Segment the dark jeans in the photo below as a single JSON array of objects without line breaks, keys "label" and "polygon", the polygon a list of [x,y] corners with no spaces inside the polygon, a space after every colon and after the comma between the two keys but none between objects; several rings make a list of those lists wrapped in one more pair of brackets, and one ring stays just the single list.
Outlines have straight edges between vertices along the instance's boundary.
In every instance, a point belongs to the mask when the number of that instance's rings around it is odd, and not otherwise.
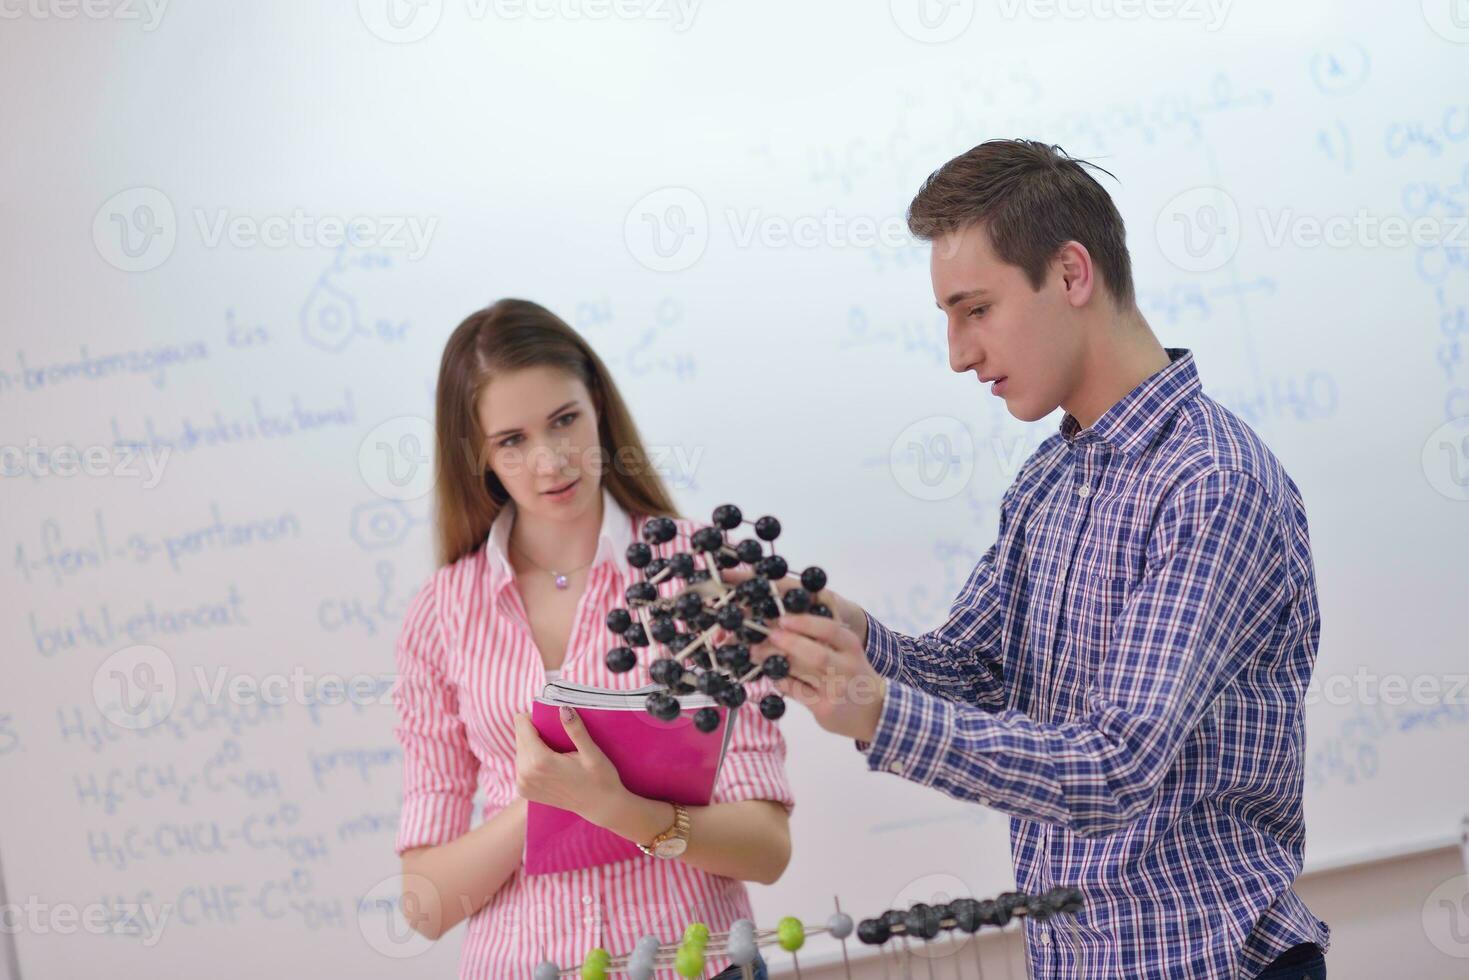
[{"label": "dark jeans", "polygon": [[1300,944],[1284,952],[1255,977],[1255,980],[1325,980],[1327,975],[1324,957],[1319,947],[1314,944]]},{"label": "dark jeans", "polygon": [[[739,980],[742,976],[741,967],[732,965],[717,975],[713,980]],[[758,955],[752,967],[755,980],[768,980],[767,969],[762,957]]]}]

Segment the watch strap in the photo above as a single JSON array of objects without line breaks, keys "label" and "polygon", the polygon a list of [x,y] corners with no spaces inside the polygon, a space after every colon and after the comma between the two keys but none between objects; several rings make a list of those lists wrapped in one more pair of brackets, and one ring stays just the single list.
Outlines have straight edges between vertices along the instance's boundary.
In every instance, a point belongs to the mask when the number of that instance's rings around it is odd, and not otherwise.
[{"label": "watch strap", "polygon": [[656,850],[659,845],[668,840],[675,838],[679,838],[687,842],[690,833],[691,823],[688,811],[682,804],[672,803],[675,812],[673,824],[667,829],[654,837],[650,843],[636,845],[646,854],[657,857]]}]

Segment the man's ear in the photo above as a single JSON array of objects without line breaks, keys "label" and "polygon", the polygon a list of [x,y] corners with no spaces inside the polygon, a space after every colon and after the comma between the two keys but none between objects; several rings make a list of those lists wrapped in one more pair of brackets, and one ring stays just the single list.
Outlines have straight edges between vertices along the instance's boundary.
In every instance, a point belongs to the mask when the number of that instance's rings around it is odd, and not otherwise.
[{"label": "man's ear", "polygon": [[1085,246],[1079,242],[1072,240],[1062,244],[1058,250],[1054,261],[1067,299],[1071,305],[1079,307],[1088,302],[1096,286],[1095,269],[1091,256]]}]

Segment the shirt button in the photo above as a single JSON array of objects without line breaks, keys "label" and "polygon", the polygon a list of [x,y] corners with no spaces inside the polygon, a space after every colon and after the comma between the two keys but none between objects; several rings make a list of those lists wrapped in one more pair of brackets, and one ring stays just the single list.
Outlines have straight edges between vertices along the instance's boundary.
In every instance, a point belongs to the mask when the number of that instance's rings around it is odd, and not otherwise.
[{"label": "shirt button", "polygon": [[890,772],[897,774],[901,773],[904,767],[902,762],[898,760],[891,761],[887,767]]},{"label": "shirt button", "polygon": [[583,904],[588,905],[592,904],[593,900],[593,896],[589,895],[583,895],[581,900]]},{"label": "shirt button", "polygon": [[990,806],[990,799],[983,797],[978,797],[975,801],[978,805],[985,806]]},{"label": "shirt button", "polygon": [[1048,932],[1041,932],[1039,936],[1039,942],[1043,945],[1050,945],[1051,938]]},{"label": "shirt button", "polygon": [[1079,498],[1086,499],[1090,494],[1090,488],[1088,484],[1081,484],[1076,487],[1076,493]]}]

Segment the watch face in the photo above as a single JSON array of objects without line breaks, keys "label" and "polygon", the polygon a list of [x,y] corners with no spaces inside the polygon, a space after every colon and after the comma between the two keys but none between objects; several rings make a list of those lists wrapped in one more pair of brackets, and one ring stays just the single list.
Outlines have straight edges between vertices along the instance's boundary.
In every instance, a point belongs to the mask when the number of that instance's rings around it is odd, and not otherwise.
[{"label": "watch face", "polygon": [[687,843],[684,839],[675,837],[659,843],[655,849],[657,856],[663,858],[675,858],[684,853]]}]

